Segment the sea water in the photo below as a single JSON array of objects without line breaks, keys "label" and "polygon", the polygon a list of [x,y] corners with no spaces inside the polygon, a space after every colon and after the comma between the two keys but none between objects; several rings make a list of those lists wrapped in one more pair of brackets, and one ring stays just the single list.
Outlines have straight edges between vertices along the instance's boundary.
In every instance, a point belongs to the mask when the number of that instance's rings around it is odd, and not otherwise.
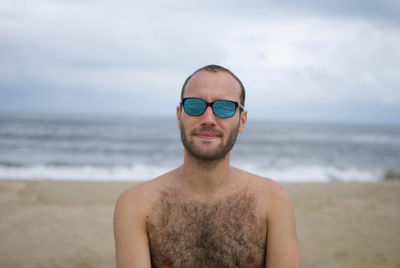
[{"label": "sea water", "polygon": [[[148,180],[181,165],[183,160],[183,149],[175,118],[114,117],[90,116],[44,116],[0,115],[0,179],[99,180]],[[260,121],[249,119],[246,128],[240,135],[232,152],[231,161],[234,166],[280,181],[314,181],[318,182],[333,181],[364,181],[373,182],[381,180],[388,172],[398,172],[400,168],[400,126],[314,123],[299,123]]]}]

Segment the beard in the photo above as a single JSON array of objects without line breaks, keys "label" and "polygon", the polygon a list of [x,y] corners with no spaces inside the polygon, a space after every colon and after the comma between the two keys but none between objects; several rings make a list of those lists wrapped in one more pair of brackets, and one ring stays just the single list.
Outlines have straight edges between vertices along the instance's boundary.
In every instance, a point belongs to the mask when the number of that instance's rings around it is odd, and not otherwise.
[{"label": "beard", "polygon": [[[191,156],[197,159],[206,161],[210,161],[219,160],[223,158],[230,152],[234,145],[236,141],[239,132],[240,120],[237,125],[233,127],[229,133],[226,141],[224,143],[224,137],[223,133],[216,130],[212,127],[203,127],[195,129],[187,136],[186,131],[181,120],[180,129],[180,133],[182,142],[184,147]],[[222,141],[218,144],[216,148],[211,149],[207,150],[205,146],[196,144],[193,140],[188,138],[188,136],[192,136],[196,134],[202,132],[206,132],[216,134]]]}]

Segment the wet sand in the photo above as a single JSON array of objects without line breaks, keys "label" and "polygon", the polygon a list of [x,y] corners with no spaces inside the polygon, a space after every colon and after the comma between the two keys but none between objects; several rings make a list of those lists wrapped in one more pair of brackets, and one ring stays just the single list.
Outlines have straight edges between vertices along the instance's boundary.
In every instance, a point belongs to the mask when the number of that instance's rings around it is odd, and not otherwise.
[{"label": "wet sand", "polygon": [[[112,219],[115,200],[121,191],[135,184],[134,182],[87,182],[65,181],[0,181],[0,267],[114,267],[114,245],[112,227]],[[304,267],[400,267],[400,182],[364,183],[284,183],[290,194],[295,208],[297,220],[297,232]]]}]

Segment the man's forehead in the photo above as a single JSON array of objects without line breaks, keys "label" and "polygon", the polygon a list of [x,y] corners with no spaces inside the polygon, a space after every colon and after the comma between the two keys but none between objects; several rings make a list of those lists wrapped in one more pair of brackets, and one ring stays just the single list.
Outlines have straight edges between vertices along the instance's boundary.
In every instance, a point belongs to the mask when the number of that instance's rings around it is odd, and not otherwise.
[{"label": "man's forehead", "polygon": [[231,93],[240,95],[241,88],[239,82],[230,74],[226,72],[222,71],[212,72],[214,71],[201,70],[193,75],[188,82],[185,88],[185,92],[187,91],[191,92],[203,89],[208,89],[212,86],[213,90],[223,91],[227,93]]}]

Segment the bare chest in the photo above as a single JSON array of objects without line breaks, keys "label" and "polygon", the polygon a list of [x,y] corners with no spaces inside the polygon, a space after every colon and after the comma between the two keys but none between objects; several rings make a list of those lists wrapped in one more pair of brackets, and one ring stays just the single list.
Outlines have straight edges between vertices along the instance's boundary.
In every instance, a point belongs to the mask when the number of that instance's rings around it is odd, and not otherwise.
[{"label": "bare chest", "polygon": [[247,193],[238,193],[215,202],[209,203],[185,200],[174,194],[165,194],[154,207],[152,216],[148,219],[148,233],[153,267],[265,267],[266,228],[265,221],[258,211],[256,199]]}]

